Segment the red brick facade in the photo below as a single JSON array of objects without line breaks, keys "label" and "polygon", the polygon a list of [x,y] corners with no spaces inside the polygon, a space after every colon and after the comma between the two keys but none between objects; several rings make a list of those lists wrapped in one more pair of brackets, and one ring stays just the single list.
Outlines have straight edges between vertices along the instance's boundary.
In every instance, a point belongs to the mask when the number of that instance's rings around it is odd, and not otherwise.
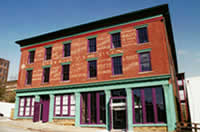
[{"label": "red brick facade", "polygon": [[[126,24],[121,26],[117,26],[113,28],[106,28],[106,29],[66,38],[46,43],[42,43],[35,46],[24,48],[21,49],[21,57],[19,77],[18,84],[18,89],[43,87],[63,85],[95,82],[102,81],[114,80],[130,78],[135,78],[148,76],[163,75],[170,74],[169,63],[167,48],[165,26],[162,16],[138,22]],[[146,48],[151,48],[151,57],[152,71],[148,72],[139,72],[139,60],[137,50],[148,49]],[[119,53],[123,53],[122,60],[123,74],[116,76],[112,75],[112,66],[111,59],[110,55]],[[141,25],[143,24],[147,24],[149,43],[139,44],[137,43],[136,32],[135,26]],[[89,58],[97,58],[97,79],[88,79],[87,59]],[[111,48],[111,36],[108,32],[121,29],[121,47],[116,49]],[[70,80],[66,82],[61,81],[61,62],[71,62],[70,67]],[[88,41],[86,37],[91,35],[97,35],[97,52],[93,53],[88,53]],[[42,83],[42,76],[43,70],[42,66],[46,65],[51,65],[50,76],[50,81],[47,85]],[[63,42],[71,39],[71,57],[63,57]],[[30,86],[25,86],[26,72],[26,68],[33,68],[32,85]],[[45,49],[44,46],[49,44],[52,44],[52,60],[44,60]],[[28,49],[32,48],[36,48],[35,53],[35,60],[33,64],[28,64],[28,56],[29,54]]]}]

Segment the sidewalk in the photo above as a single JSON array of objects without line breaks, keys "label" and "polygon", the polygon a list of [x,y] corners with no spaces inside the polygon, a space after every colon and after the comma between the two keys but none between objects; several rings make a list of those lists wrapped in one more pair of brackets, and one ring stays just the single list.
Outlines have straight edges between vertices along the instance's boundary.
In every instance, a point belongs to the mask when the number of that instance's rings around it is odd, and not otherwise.
[{"label": "sidewalk", "polygon": [[88,128],[82,128],[78,127],[70,126],[57,125],[52,123],[40,123],[42,122],[33,123],[32,121],[26,120],[14,120],[4,119],[0,119],[0,124],[3,125],[10,127],[21,128],[32,131],[41,132],[106,132],[106,130],[104,129]]}]

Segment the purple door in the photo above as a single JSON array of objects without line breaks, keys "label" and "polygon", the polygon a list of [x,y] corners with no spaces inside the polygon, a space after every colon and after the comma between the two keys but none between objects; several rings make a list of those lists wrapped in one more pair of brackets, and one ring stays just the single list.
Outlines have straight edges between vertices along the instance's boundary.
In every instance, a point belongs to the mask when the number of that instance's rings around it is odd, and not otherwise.
[{"label": "purple door", "polygon": [[42,113],[42,122],[48,122],[49,116],[49,100],[46,100],[42,101],[43,106],[43,110],[41,111]]},{"label": "purple door", "polygon": [[40,102],[35,102],[34,105],[34,111],[33,122],[36,122],[40,120]]}]

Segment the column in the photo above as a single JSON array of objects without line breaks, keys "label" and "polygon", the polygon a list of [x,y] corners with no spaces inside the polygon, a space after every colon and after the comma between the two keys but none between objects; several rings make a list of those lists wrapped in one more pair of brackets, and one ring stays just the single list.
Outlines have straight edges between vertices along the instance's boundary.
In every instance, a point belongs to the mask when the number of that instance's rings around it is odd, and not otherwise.
[{"label": "column", "polygon": [[40,102],[40,97],[41,96],[37,95],[35,97],[35,102]]},{"label": "column", "polygon": [[75,94],[76,104],[75,103],[76,107],[75,120],[75,125],[76,127],[80,126],[80,92],[76,92]]},{"label": "column", "polygon": [[50,96],[50,100],[49,109],[49,122],[52,122],[53,120],[54,104],[54,97],[56,97],[52,94],[48,95]]},{"label": "column", "polygon": [[109,130],[110,130],[110,108],[109,103],[110,105],[109,101],[110,103],[111,91],[109,90],[105,90],[106,100],[106,129]]},{"label": "column", "polygon": [[128,128],[128,132],[133,132],[133,121],[132,106],[132,92],[131,88],[127,88],[129,89],[126,89],[126,93],[127,95],[126,99],[127,105],[127,120]]},{"label": "column", "polygon": [[165,84],[164,86],[163,84],[164,92],[165,99],[166,113],[167,121],[168,131],[171,132],[175,130],[176,116],[175,109],[174,105],[175,107],[174,96],[173,92],[172,87],[167,84]]},{"label": "column", "polygon": [[15,100],[15,104],[14,115],[14,119],[17,119],[18,115],[19,107],[19,96],[16,95]]}]

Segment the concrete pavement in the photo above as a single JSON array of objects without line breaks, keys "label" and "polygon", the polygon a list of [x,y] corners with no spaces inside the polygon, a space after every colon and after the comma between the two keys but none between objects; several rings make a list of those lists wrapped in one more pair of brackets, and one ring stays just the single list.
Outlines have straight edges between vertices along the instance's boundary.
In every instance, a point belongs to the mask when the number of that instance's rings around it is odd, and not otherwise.
[{"label": "concrete pavement", "polygon": [[[104,129],[86,128],[82,128],[78,127],[70,126],[57,125],[52,123],[42,123],[40,122],[34,123],[30,120],[11,120],[4,118],[3,120],[0,116],[0,132],[7,132],[6,130],[10,130],[9,132],[12,132],[12,129],[15,128],[22,131],[19,132],[103,132],[106,130]],[[1,129],[2,127],[2,131]]]}]

